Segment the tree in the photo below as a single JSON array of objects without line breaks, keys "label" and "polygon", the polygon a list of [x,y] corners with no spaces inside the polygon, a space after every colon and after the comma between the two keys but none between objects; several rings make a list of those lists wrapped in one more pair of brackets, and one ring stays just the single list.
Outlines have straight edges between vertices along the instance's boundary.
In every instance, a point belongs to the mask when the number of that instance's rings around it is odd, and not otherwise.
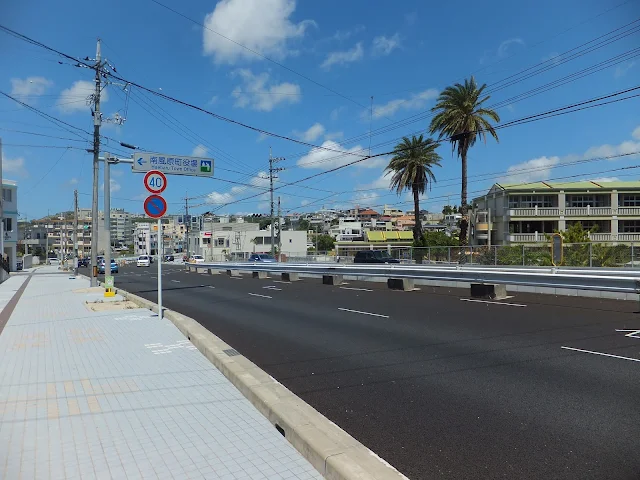
[{"label": "tree", "polygon": [[259,229],[261,230],[263,230],[272,223],[270,217],[268,218],[261,218],[259,221]]},{"label": "tree", "polygon": [[419,196],[425,192],[428,183],[437,181],[431,167],[440,166],[441,157],[435,150],[440,145],[431,138],[425,139],[421,135],[418,137],[414,136],[410,139],[406,136],[395,148],[395,153],[385,170],[386,174],[393,173],[390,183],[390,189],[395,189],[398,196],[404,190],[409,190],[413,193],[415,223],[413,231],[414,245],[419,247],[422,243],[422,228],[420,219]]},{"label": "tree", "polygon": [[325,234],[319,234],[317,240],[318,251],[327,252],[333,250],[334,246],[334,240],[332,236]]},{"label": "tree", "polygon": [[308,220],[302,219],[298,222],[298,230],[303,231],[308,231],[310,228],[310,223]]},{"label": "tree", "polygon": [[491,96],[482,94],[487,85],[484,83],[479,89],[473,76],[469,80],[465,80],[464,84],[457,83],[444,89],[439,96],[436,105],[431,109],[435,114],[430,125],[430,132],[434,135],[437,131],[439,140],[446,138],[452,143],[452,151],[456,151],[461,160],[461,203],[460,212],[463,217],[461,224],[460,240],[463,244],[467,244],[468,221],[467,216],[467,156],[469,148],[480,138],[486,143],[486,135],[487,131],[498,142],[498,136],[490,121],[500,122],[499,116],[495,111],[482,106]]}]

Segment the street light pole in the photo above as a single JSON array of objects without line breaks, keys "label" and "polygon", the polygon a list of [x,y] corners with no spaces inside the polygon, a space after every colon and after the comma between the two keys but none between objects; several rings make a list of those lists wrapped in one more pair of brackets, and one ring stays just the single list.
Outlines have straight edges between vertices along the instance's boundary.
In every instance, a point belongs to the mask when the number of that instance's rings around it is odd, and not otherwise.
[{"label": "street light pole", "polygon": [[106,243],[104,259],[105,263],[105,269],[104,273],[105,277],[111,275],[111,251],[110,228],[110,165],[111,161],[108,153],[105,153],[104,166],[104,231],[105,243]]},{"label": "street light pole", "polygon": [[92,273],[90,279],[90,283],[91,287],[97,287],[97,276],[98,270],[97,261],[98,239],[98,221],[99,169],[100,136],[101,116],[100,111],[101,77],[102,64],[101,55],[101,43],[99,38],[97,42],[95,65],[95,81],[94,110],[93,115],[94,123],[93,146],[93,172],[92,219],[91,254],[91,261]]}]

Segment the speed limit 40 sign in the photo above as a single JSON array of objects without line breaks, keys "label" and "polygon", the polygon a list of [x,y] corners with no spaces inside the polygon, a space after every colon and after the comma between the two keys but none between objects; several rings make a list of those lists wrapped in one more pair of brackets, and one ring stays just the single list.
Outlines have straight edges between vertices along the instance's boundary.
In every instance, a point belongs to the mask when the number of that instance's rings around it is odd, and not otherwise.
[{"label": "speed limit 40 sign", "polygon": [[166,176],[162,172],[155,170],[151,170],[145,174],[144,181],[145,188],[151,193],[156,195],[162,193],[166,189],[167,183]]}]

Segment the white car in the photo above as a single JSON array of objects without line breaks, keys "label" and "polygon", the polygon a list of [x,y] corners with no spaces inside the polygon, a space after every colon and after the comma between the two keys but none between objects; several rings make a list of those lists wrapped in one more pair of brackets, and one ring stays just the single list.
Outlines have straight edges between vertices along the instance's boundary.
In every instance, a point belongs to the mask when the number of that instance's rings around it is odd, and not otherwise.
[{"label": "white car", "polygon": [[192,255],[189,260],[189,263],[196,263],[196,264],[200,263],[204,263],[205,261],[204,257],[200,255]]},{"label": "white car", "polygon": [[138,257],[137,262],[137,267],[149,267],[151,263],[150,257],[147,255],[142,255]]}]

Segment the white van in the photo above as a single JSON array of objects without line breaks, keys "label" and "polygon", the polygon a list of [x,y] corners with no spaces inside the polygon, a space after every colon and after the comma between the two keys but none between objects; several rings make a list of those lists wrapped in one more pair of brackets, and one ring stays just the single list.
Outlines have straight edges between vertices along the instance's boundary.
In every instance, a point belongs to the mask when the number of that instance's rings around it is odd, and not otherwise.
[{"label": "white van", "polygon": [[149,267],[151,263],[150,257],[147,255],[142,255],[138,257],[137,262],[137,267]]}]

